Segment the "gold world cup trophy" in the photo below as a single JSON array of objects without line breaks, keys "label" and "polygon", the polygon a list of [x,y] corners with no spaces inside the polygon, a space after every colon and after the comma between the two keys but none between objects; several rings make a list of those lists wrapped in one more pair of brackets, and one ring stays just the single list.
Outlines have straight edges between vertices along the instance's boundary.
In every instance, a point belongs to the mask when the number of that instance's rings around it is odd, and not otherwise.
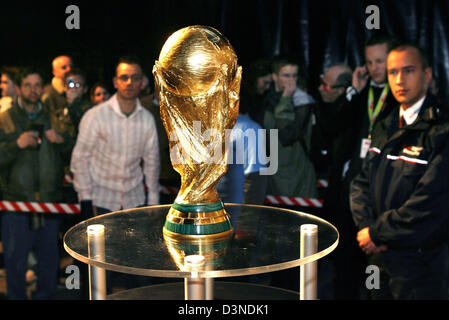
[{"label": "gold world cup trophy", "polygon": [[214,240],[218,241],[231,237],[233,229],[228,215],[216,189],[217,181],[226,173],[228,152],[225,146],[226,137],[234,125],[238,115],[239,97],[242,69],[237,63],[237,57],[229,41],[215,28],[204,26],[189,26],[175,32],[167,39],[153,68],[156,87],[159,96],[161,117],[169,139],[171,161],[174,169],[181,175],[181,188],[167,215],[163,230],[164,236],[174,240]]}]

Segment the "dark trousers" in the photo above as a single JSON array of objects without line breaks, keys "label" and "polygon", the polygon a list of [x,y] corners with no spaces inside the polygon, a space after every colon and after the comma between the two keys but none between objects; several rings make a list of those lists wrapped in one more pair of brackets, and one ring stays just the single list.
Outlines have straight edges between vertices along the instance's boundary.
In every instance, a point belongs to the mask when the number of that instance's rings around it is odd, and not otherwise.
[{"label": "dark trousers", "polygon": [[[143,286],[148,285],[152,283],[150,277],[135,275],[127,274],[111,271],[106,271],[106,282],[107,294],[112,294],[114,287],[118,288],[129,289]],[[97,216],[98,215],[106,214],[112,212],[108,208],[96,207]]]},{"label": "dark trousers", "polygon": [[448,299],[448,244],[443,244],[439,246],[431,249],[394,251],[390,249],[382,254],[386,272],[389,277],[388,284],[394,299],[411,300],[425,300]]},{"label": "dark trousers", "polygon": [[44,218],[44,225],[40,228],[36,230],[30,230],[30,215],[27,213],[13,212],[2,212],[2,238],[7,281],[7,290],[9,299],[27,299],[26,290],[26,279],[27,261],[30,251],[34,249],[37,259],[37,265],[35,270],[37,278],[37,289],[34,299],[51,299],[55,294],[57,289],[59,261],[58,236],[60,221],[59,217],[47,215]]}]

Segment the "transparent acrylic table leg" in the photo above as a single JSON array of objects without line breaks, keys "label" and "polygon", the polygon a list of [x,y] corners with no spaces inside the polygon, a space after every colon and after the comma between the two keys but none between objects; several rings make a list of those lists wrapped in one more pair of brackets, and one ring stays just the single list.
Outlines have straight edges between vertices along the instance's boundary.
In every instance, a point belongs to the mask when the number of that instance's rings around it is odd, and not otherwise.
[{"label": "transparent acrylic table leg", "polygon": [[[300,266],[300,300],[317,300],[317,278],[318,274],[317,269],[317,261],[313,261]],[[300,250],[300,254],[301,258],[303,258],[315,254],[318,250],[318,226],[313,224],[305,224],[300,227],[300,238],[301,243]]]},{"label": "transparent acrylic table leg", "polygon": [[211,300],[213,297],[213,282],[209,281],[213,279],[202,278],[195,276],[199,270],[204,269],[205,258],[201,255],[189,255],[184,258],[185,268],[192,273],[192,277],[188,278],[185,278],[185,300]]},{"label": "transparent acrylic table leg", "polygon": [[[104,225],[98,224],[88,226],[87,230],[88,236],[88,253],[89,257],[94,257],[101,261],[105,261],[105,248]],[[90,300],[106,300],[106,271],[105,269],[89,265],[89,296]]]}]

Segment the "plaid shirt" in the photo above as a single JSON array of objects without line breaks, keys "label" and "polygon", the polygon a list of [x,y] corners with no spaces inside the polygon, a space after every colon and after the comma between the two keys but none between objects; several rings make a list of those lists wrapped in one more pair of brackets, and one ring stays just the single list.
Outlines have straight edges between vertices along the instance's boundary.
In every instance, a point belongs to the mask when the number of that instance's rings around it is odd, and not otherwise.
[{"label": "plaid shirt", "polygon": [[155,121],[151,113],[143,108],[139,100],[133,113],[128,118],[121,112],[116,94],[107,101],[87,111],[80,122],[78,138],[72,154],[71,165],[71,170],[74,175],[74,186],[78,194],[79,200],[92,200],[94,205],[112,210],[126,209],[145,204],[143,177],[148,188],[148,205],[159,204],[159,154],[158,141]]}]

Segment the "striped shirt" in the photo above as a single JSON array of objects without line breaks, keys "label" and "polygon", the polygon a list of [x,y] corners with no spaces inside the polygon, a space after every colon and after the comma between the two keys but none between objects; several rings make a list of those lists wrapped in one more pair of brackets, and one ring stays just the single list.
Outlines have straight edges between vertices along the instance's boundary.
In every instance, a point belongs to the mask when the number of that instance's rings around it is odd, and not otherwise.
[{"label": "striped shirt", "polygon": [[151,113],[143,108],[139,100],[132,114],[127,117],[121,112],[116,94],[107,101],[92,108],[86,112],[81,121],[77,141],[71,157],[71,170],[74,176],[74,186],[80,200],[92,200],[94,205],[112,210],[126,209],[145,204],[145,194],[143,181],[144,175],[148,191],[148,205],[159,204],[159,154],[158,141],[155,121]]}]

